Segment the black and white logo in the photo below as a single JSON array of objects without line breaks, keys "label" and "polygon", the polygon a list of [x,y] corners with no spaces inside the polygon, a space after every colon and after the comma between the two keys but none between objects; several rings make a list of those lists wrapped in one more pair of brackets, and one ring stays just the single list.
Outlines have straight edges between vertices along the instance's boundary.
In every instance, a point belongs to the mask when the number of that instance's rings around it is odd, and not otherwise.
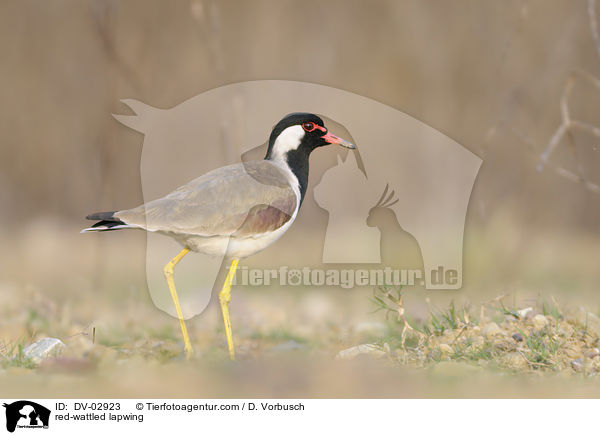
[{"label": "black and white logo", "polygon": [[45,407],[34,402],[25,400],[21,400],[8,404],[4,404],[6,416],[6,428],[10,433],[14,432],[16,428],[24,429],[48,428],[51,411]]}]

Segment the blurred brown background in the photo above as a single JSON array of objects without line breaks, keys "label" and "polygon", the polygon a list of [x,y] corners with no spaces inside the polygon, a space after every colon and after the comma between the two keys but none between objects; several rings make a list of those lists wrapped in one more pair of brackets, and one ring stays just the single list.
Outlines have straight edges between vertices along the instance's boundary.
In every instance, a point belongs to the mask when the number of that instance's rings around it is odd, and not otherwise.
[{"label": "blurred brown background", "polygon": [[[441,306],[452,298],[488,299],[504,292],[525,298],[535,294],[555,295],[571,305],[587,304],[590,311],[598,312],[598,223],[600,215],[598,135],[585,125],[600,126],[600,67],[600,40],[594,40],[594,23],[599,19],[592,0],[429,1],[249,1],[8,1],[0,2],[0,102],[0,286],[3,295],[15,298],[15,308],[26,295],[37,292],[59,304],[80,304],[82,325],[103,318],[97,300],[108,294],[107,311],[123,315],[125,295],[129,303],[151,305],[144,288],[144,234],[79,236],[89,212],[133,207],[142,201],[138,164],[144,137],[116,122],[111,113],[132,113],[118,100],[131,97],[158,108],[170,108],[204,91],[233,82],[264,79],[284,79],[318,83],[364,95],[412,115],[456,140],[484,160],[470,203],[465,240],[464,291],[428,294]],[[579,122],[562,137],[541,172],[535,169],[562,121],[560,104],[572,76],[567,105],[571,119]],[[356,291],[358,311],[369,312],[367,293]],[[3,339],[17,339],[10,325],[4,325]],[[420,294],[413,299],[418,306],[427,295]]]},{"label": "blurred brown background", "polygon": [[[559,101],[570,72],[582,69],[597,74],[600,60],[590,30],[587,1],[545,1],[480,2],[456,1],[347,2],[223,1],[128,2],[106,1],[1,2],[2,100],[1,196],[4,204],[1,217],[5,226],[21,225],[46,214],[72,220],[97,207],[125,208],[141,199],[136,174],[142,137],[114,122],[110,113],[129,113],[119,100],[132,97],[156,107],[169,108],[201,92],[232,82],[261,79],[287,79],[323,84],[364,95],[408,113],[448,135],[485,159],[471,212],[485,219],[511,201],[521,217],[531,224],[597,230],[598,199],[580,186],[556,178],[550,170],[539,174],[532,170],[560,121]],[[571,170],[581,163],[589,180],[595,181],[595,138],[588,134],[574,135],[574,148],[555,159]],[[576,84],[570,106],[574,118],[593,124],[599,123],[598,96],[587,82]]]},{"label": "blurred brown background", "polygon": [[[85,224],[80,218],[95,210],[127,208],[142,202],[138,171],[143,137],[115,122],[110,113],[131,113],[119,100],[132,97],[156,107],[169,108],[204,91],[233,82],[257,79],[290,79],[328,85],[364,95],[408,113],[455,139],[484,159],[470,205],[468,225],[488,226],[497,216],[511,215],[522,238],[532,231],[592,235],[597,233],[599,212],[598,194],[583,184],[556,173],[552,167],[536,172],[540,157],[561,122],[560,100],[571,73],[581,70],[598,75],[600,58],[590,26],[589,1],[573,2],[515,1],[511,2],[429,1],[376,2],[368,6],[361,2],[213,2],[209,1],[141,2],[93,1],[1,2],[2,79],[0,186],[2,233],[13,235],[39,220],[76,229]],[[597,137],[583,130],[572,130],[550,157],[550,163],[597,184]],[[598,90],[587,80],[576,80],[568,103],[573,118],[594,125],[599,125]]]}]

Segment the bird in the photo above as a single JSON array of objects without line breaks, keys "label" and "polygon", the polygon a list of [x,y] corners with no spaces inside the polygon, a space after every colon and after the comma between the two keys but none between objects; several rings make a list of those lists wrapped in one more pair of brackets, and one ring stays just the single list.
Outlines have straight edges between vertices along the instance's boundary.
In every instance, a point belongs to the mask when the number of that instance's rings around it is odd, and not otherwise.
[{"label": "bird", "polygon": [[316,149],[333,143],[349,149],[356,149],[355,145],[331,133],[325,125],[321,117],[311,113],[296,112],[284,116],[271,130],[265,159],[236,163],[212,170],[180,187],[165,196],[131,209],[90,214],[85,219],[98,221],[81,233],[138,229],[170,236],[184,247],[165,267],[163,271],[179,321],[184,343],[184,352],[188,359],[193,351],[174,282],[174,268],[189,251],[227,258],[231,263],[219,296],[230,360],[236,360],[229,310],[232,283],[239,261],[268,247],[283,235],[295,221],[307,191],[309,175],[309,155]]}]

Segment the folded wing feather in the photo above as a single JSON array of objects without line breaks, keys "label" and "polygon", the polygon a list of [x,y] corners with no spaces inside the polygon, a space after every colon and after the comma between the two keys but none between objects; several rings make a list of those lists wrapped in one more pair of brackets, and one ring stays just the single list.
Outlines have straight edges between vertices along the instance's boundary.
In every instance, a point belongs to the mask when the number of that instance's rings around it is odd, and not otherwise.
[{"label": "folded wing feather", "polygon": [[147,203],[133,209],[116,212],[114,216],[126,223],[152,231],[178,233],[202,236],[224,236],[245,237],[279,228],[293,216],[297,203],[297,197],[284,171],[270,161],[253,161],[222,167],[207,173],[180,187],[164,197]]}]

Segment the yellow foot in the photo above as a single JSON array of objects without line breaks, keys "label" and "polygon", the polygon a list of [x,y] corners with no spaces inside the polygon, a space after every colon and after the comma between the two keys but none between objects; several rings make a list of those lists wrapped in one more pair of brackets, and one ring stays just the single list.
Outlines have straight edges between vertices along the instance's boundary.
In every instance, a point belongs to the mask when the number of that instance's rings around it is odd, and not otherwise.
[{"label": "yellow foot", "polygon": [[184,351],[187,359],[189,359],[193,353],[193,351],[186,326],[184,321],[182,312],[175,286],[173,276],[175,265],[189,252],[189,248],[184,248],[181,252],[168,263],[164,268],[164,273],[180,324],[184,342]]},{"label": "yellow foot", "polygon": [[230,359],[235,361],[235,352],[228,306],[231,299],[231,286],[238,264],[238,259],[233,259],[222,289],[219,295],[220,304],[222,311],[225,329]]},{"label": "yellow foot", "polygon": [[184,344],[184,349],[185,355],[187,360],[189,360],[194,353],[193,349],[191,345],[192,344],[186,343],[188,344]]}]

